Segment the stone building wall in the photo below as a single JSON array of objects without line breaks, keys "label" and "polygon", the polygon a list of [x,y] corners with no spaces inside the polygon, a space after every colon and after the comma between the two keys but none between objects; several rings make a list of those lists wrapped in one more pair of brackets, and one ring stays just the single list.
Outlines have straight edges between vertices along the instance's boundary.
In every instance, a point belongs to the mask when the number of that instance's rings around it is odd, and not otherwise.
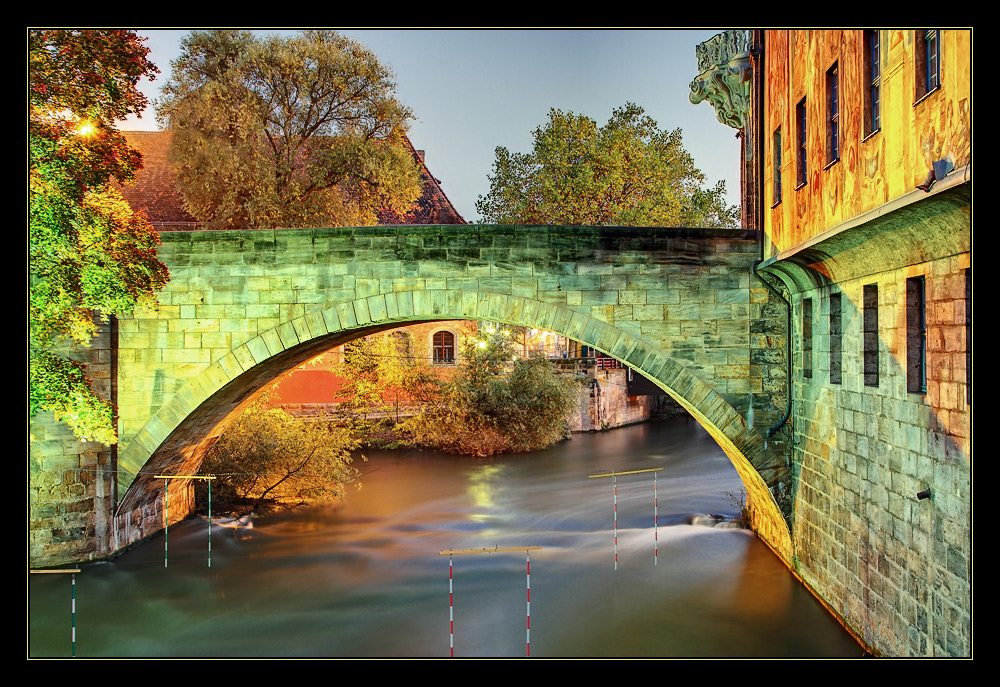
[{"label": "stone building wall", "polygon": [[596,370],[596,378],[590,378],[589,383],[580,387],[579,406],[570,420],[570,429],[575,432],[598,431],[647,421],[650,417],[654,406],[650,396],[629,396],[627,382],[628,370],[624,369]]},{"label": "stone building wall", "polygon": [[[890,656],[971,656],[971,375],[967,375],[967,309],[971,302],[970,254],[966,253],[799,293],[794,297],[795,336],[794,466],[797,478],[793,532],[799,572],[871,648]],[[907,337],[907,278],[924,278],[927,316],[926,393],[908,391],[906,361],[914,336]],[[864,286],[878,286],[878,386],[865,385]],[[831,348],[836,349],[835,336],[831,338],[830,295],[841,294],[841,383],[831,383]],[[812,302],[812,371],[806,377],[808,356],[803,344],[803,305]],[[931,497],[917,498],[926,489]]]},{"label": "stone building wall", "polygon": [[[117,446],[108,447],[98,442],[84,442],[77,439],[66,424],[55,420],[51,412],[42,412],[32,421],[29,428],[29,567],[38,568],[104,558],[128,543],[125,533],[133,523],[142,523],[143,531],[155,531],[163,527],[162,499],[154,500],[143,508],[115,515],[117,504]],[[89,347],[70,345],[62,352],[70,358],[84,363],[93,388],[102,398],[115,399],[113,378],[115,364],[112,349],[114,323],[99,323],[99,328]],[[194,491],[190,483],[175,483],[171,490],[169,507],[171,523],[185,519],[194,509]]]},{"label": "stone building wall", "polygon": [[[34,418],[29,427],[29,567],[41,567],[70,560],[88,560],[106,553],[110,548],[108,523],[112,515],[115,503],[114,450],[97,442],[80,442],[65,423],[55,421],[51,412],[45,411]],[[111,354],[112,328],[110,323],[99,323],[99,328],[90,347],[68,346],[62,352],[72,359],[84,363],[93,388],[104,398],[112,398],[112,359]]]},{"label": "stone building wall", "polygon": [[760,62],[765,86],[754,108],[762,185],[755,193],[764,228],[761,275],[780,279],[792,302],[794,362],[790,380],[794,485],[792,530],[797,571],[873,651],[892,656],[969,656],[971,648],[971,31],[962,29],[765,30]]},{"label": "stone building wall", "polygon": [[115,481],[111,463],[111,451],[100,443],[79,441],[65,424],[55,421],[49,411],[39,414],[31,424],[29,444],[29,567],[36,568],[71,561],[89,560],[106,554],[110,548],[108,523],[113,514]]}]

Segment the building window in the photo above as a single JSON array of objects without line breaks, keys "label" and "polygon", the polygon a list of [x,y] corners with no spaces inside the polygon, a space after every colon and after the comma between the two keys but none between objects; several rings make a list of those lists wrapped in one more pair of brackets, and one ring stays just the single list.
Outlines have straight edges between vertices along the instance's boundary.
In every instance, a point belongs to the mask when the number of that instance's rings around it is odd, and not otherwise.
[{"label": "building window", "polygon": [[807,156],[806,102],[804,98],[796,107],[796,134],[797,156],[797,168],[796,172],[797,180],[797,187],[805,186],[807,179],[807,170],[806,166]]},{"label": "building window", "polygon": [[812,377],[813,360],[812,359],[812,299],[803,299],[802,304],[802,354],[803,377],[808,378]]},{"label": "building window", "polygon": [[917,100],[934,91],[940,87],[940,29],[917,29],[915,33],[915,58],[916,96]]},{"label": "building window", "polygon": [[829,299],[829,320],[830,342],[830,384],[841,384],[842,356],[842,306],[840,293],[831,293]]},{"label": "building window", "polygon": [[878,320],[878,288],[876,284],[871,284],[863,286],[863,348],[864,386],[876,387],[879,385],[879,343]]},{"label": "building window", "polygon": [[911,393],[926,393],[926,324],[925,283],[924,276],[906,279],[906,367],[907,391]]},{"label": "building window", "polygon": [[865,114],[864,131],[866,137],[880,130],[880,76],[881,72],[880,51],[880,32],[876,30],[864,30],[864,47],[865,51],[864,72],[866,81],[865,96]]},{"label": "building window", "polygon": [[840,157],[840,132],[839,83],[839,75],[838,66],[836,62],[826,74],[827,94],[827,163],[832,163],[838,161]]},{"label": "building window", "polygon": [[773,201],[772,205],[776,205],[780,203],[782,199],[781,174],[781,130],[779,126],[774,132],[772,141],[773,161],[773,183],[772,187]]},{"label": "building window", "polygon": [[453,364],[455,359],[455,338],[453,333],[446,331],[438,331],[432,336],[433,359],[434,364]]}]

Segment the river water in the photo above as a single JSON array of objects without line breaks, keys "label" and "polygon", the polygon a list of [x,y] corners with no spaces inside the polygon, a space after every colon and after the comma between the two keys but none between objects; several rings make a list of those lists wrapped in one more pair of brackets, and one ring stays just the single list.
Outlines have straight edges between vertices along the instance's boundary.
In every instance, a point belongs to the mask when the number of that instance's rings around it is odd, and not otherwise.
[{"label": "river water", "polygon": [[[477,459],[423,451],[368,452],[363,488],[338,506],[307,508],[254,521],[253,529],[213,528],[211,568],[207,566],[207,522],[196,517],[169,529],[169,568],[163,569],[163,533],[110,562],[84,565],[75,580],[77,657],[449,657],[503,657],[615,657],[859,657],[863,651],[752,532],[708,526],[708,514],[733,516],[737,510],[727,493],[740,490],[740,481],[723,453],[695,422],[682,418],[581,436],[534,454]],[[67,575],[29,575],[29,656],[71,655],[71,585]],[[615,569],[613,480],[589,475],[662,467],[656,478],[658,526],[654,531],[653,472],[617,478],[618,562]],[[485,554],[439,555],[440,550],[517,548]]]}]

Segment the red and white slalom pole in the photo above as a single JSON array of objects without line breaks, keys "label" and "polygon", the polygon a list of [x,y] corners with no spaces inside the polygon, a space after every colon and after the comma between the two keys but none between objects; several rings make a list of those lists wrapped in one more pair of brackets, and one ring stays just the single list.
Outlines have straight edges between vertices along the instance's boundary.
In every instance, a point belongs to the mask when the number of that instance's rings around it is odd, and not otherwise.
[{"label": "red and white slalom pole", "polygon": [[449,628],[450,638],[449,642],[450,648],[450,657],[454,657],[454,635],[453,612],[453,556],[449,555]]},{"label": "red and white slalom pole", "polygon": [[449,555],[449,612],[450,656],[454,658],[454,634],[453,611],[453,554],[486,554],[526,550],[527,604],[526,655],[530,656],[530,550],[540,550],[542,546],[496,547],[491,549],[441,550],[438,555]]},{"label": "red and white slalom pole", "polygon": [[605,473],[587,476],[590,479],[611,477],[613,482],[613,503],[614,525],[614,569],[617,570],[618,558],[618,554],[617,547],[618,543],[617,524],[617,477],[620,475],[629,475],[650,472],[654,472],[654,565],[657,565],[658,550],[658,537],[657,490],[656,477],[655,473],[664,468],[646,468],[634,470],[617,472],[613,470],[609,473]]},{"label": "red and white slalom pole", "polygon": [[530,657],[530,552],[526,550],[526,576],[527,598],[527,615],[526,638],[526,657]]}]

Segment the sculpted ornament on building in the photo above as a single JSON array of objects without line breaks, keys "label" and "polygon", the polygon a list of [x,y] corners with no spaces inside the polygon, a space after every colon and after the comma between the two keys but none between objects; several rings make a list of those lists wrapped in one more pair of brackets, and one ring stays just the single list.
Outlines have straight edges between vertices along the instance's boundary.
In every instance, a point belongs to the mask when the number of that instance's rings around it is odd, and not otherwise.
[{"label": "sculpted ornament on building", "polygon": [[691,93],[688,98],[694,105],[706,100],[712,104],[721,123],[738,130],[742,130],[749,112],[752,78],[752,69],[749,52],[750,44],[750,32],[746,30],[728,30],[695,47],[700,74],[690,85]]}]

